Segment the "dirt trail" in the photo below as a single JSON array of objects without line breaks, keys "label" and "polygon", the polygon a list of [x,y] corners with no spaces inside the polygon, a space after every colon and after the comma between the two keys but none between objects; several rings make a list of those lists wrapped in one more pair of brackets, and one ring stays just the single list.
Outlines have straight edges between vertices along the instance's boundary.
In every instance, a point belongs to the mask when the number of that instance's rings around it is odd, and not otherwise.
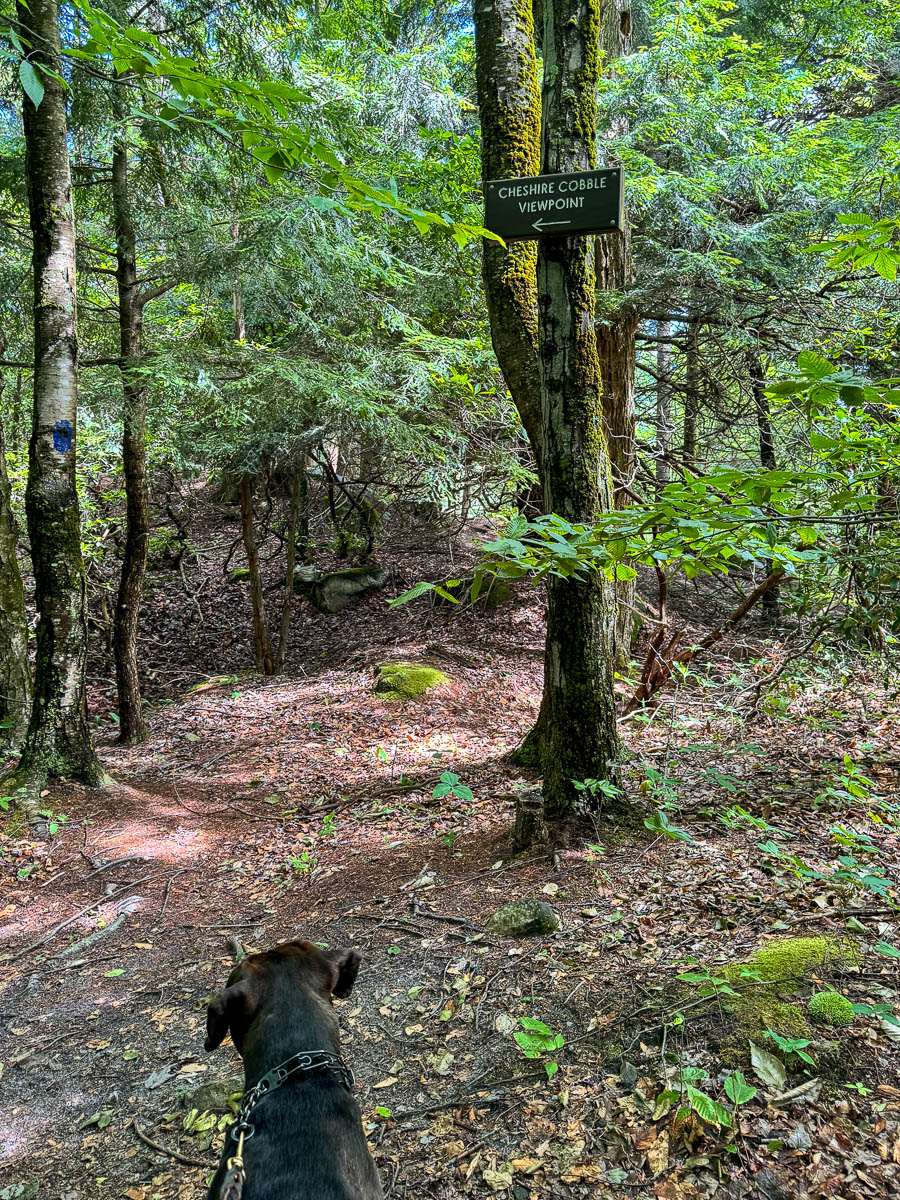
[{"label": "dirt trail", "polygon": [[[367,1126],[386,1185],[393,1196],[600,1196],[887,1195],[900,1181],[900,1080],[891,1044],[862,1018],[844,1037],[839,1058],[823,1056],[821,1097],[798,1107],[747,1106],[736,1149],[696,1117],[657,1116],[662,1081],[683,1064],[702,1064],[712,1091],[735,1062],[722,1012],[701,1006],[660,1045],[660,1019],[684,1003],[675,976],[691,958],[710,963],[744,958],[762,938],[785,932],[842,932],[849,906],[866,928],[866,968],[839,983],[856,1000],[896,991],[896,970],[870,947],[895,935],[886,902],[805,892],[773,873],[757,850],[759,831],[717,819],[736,802],[776,823],[795,821],[798,851],[824,854],[823,822],[809,804],[846,744],[857,748],[859,712],[834,718],[835,700],[824,693],[801,706],[789,739],[775,717],[742,731],[725,703],[711,725],[707,681],[684,691],[671,729],[662,719],[629,728],[631,747],[683,786],[681,823],[694,840],[673,843],[637,828],[603,826],[548,853],[513,860],[509,845],[515,789],[532,783],[502,761],[532,720],[539,697],[539,662],[481,648],[469,668],[442,663],[454,680],[419,704],[390,704],[372,695],[370,664],[275,681],[233,676],[157,710],[148,743],[136,748],[100,747],[117,787],[102,793],[62,785],[45,802],[67,818],[50,842],[35,842],[5,821],[2,845],[10,880],[0,913],[3,1092],[0,1196],[148,1200],[199,1197],[219,1138],[225,1116],[190,1113],[195,1089],[240,1067],[229,1045],[209,1057],[202,1050],[205,1002],[229,972],[226,936],[258,948],[294,936],[360,948],[365,960],[356,990],[338,1011]],[[484,934],[484,920],[503,900],[533,895],[554,903],[563,927],[548,938],[512,940]],[[566,1039],[551,1086],[542,1063],[526,1059],[512,1037],[523,1017],[538,1017]],[[897,731],[888,703],[879,717],[869,703],[865,755],[887,759]],[[432,798],[433,785],[446,769],[459,775],[475,799]],[[879,866],[897,872],[900,850],[888,834]],[[884,795],[897,784],[890,767],[870,769]],[[717,688],[732,668],[723,649]],[[423,653],[423,643],[396,651],[397,658]]]}]

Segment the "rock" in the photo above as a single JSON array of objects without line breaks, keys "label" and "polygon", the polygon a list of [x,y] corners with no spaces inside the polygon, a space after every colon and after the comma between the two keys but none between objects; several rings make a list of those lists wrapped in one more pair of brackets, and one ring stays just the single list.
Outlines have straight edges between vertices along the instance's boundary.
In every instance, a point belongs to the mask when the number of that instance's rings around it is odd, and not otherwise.
[{"label": "rock", "polygon": [[[482,579],[482,588],[475,600],[475,604],[481,604],[490,611],[509,601],[514,594],[511,580],[496,576]],[[443,583],[441,588],[462,606],[471,603],[471,592],[475,577],[469,576],[451,584]],[[434,607],[449,606],[454,602],[436,592],[430,593]]]},{"label": "rock", "polygon": [[546,902],[534,899],[521,899],[506,903],[496,910],[488,920],[487,927],[490,931],[513,937],[537,936],[552,933],[559,928],[559,919],[553,908]]},{"label": "rock", "polygon": [[787,1140],[787,1146],[792,1149],[797,1150],[806,1150],[810,1148],[812,1144],[809,1134],[803,1125],[798,1125]]},{"label": "rock", "polygon": [[619,1079],[623,1086],[630,1089],[636,1085],[638,1078],[638,1071],[636,1066],[628,1061],[624,1061],[619,1075]]},{"label": "rock", "polygon": [[388,580],[387,572],[376,563],[364,567],[352,568],[329,573],[310,579],[310,568],[302,568],[295,574],[294,589],[308,595],[314,605],[324,612],[337,613],[355,600],[368,593],[382,588]]},{"label": "rock", "polygon": [[855,1014],[852,1003],[845,996],[831,990],[817,993],[810,998],[808,1005],[808,1013],[815,1021],[834,1027],[843,1027],[853,1023]]},{"label": "rock", "polygon": [[312,565],[306,564],[295,566],[293,578],[293,589],[295,593],[307,594],[312,586],[319,581],[322,575],[318,568]]},{"label": "rock", "polygon": [[237,568],[232,571],[228,581],[232,583],[248,580],[250,576],[250,572],[249,568]]},{"label": "rock", "polygon": [[213,1112],[228,1113],[232,1111],[228,1103],[229,1098],[242,1096],[244,1088],[243,1076],[239,1073],[209,1080],[191,1092],[185,1093],[183,1100],[184,1106],[189,1109],[195,1109],[201,1112]]},{"label": "rock", "polygon": [[377,668],[373,692],[388,699],[415,699],[437,686],[450,682],[448,677],[440,671],[424,665],[408,663],[394,663],[383,665]]}]

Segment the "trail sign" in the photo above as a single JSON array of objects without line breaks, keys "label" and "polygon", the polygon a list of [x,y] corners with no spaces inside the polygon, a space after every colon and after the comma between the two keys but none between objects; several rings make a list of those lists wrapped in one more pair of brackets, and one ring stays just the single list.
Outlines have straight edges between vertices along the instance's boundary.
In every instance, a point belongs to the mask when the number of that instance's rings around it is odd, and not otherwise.
[{"label": "trail sign", "polygon": [[488,181],[485,185],[485,226],[508,241],[537,239],[542,237],[580,235],[612,232],[623,228],[623,173],[621,167],[568,174],[556,174]]}]

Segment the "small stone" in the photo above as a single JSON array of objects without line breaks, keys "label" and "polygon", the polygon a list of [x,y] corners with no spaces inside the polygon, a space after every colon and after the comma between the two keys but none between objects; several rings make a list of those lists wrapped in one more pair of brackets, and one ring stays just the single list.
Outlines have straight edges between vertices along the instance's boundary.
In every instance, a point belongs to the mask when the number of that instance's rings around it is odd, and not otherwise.
[{"label": "small stone", "polygon": [[620,1082],[624,1087],[633,1088],[637,1082],[638,1076],[638,1071],[635,1065],[630,1062],[625,1061],[622,1066],[619,1077]]},{"label": "small stone", "polygon": [[521,899],[505,903],[493,913],[486,924],[490,931],[512,937],[540,936],[554,932],[559,928],[559,919],[553,908],[544,901],[529,899]]},{"label": "small stone", "polygon": [[788,1139],[786,1144],[790,1148],[796,1150],[805,1150],[810,1148],[812,1144],[810,1136],[804,1126],[798,1125]]}]

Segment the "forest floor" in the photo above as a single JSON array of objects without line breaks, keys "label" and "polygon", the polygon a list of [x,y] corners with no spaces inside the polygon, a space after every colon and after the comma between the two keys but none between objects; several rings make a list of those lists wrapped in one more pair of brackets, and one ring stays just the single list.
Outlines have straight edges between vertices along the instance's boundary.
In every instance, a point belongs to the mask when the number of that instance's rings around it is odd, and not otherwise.
[{"label": "forest floor", "polygon": [[[226,936],[257,949],[294,937],[360,949],[364,962],[354,993],[338,1006],[345,1056],[355,1070],[364,1122],[389,1197],[463,1197],[883,1197],[900,1191],[900,1071],[895,908],[899,864],[897,689],[872,660],[822,652],[784,672],[770,698],[751,712],[754,685],[786,652],[757,625],[721,645],[652,712],[624,724],[634,821],[567,833],[547,852],[513,857],[510,841],[516,790],[535,781],[504,761],[534,719],[541,692],[541,601],[528,588],[492,613],[435,614],[420,606],[389,613],[378,596],[332,617],[303,613],[287,675],[271,680],[244,673],[183,680],[175,690],[152,655],[181,620],[163,580],[148,599],[146,665],[160,676],[146,744],[120,747],[104,714],[110,686],[98,667],[92,695],[100,754],[115,784],[104,792],[59,784],[45,796],[55,834],[37,839],[8,812],[0,825],[2,869],[0,1198],[200,1198],[221,1144],[227,1105],[198,1086],[222,1079],[222,1097],[239,1090],[239,1061],[229,1042],[210,1056],[202,1050],[206,1002],[231,969]],[[803,1058],[740,1024],[720,968],[746,961],[761,944],[793,936],[853,938],[853,960],[782,985],[798,1004],[827,984],[868,1010],[843,1029],[810,1028]],[[223,581],[219,598],[207,587],[193,635],[208,646],[207,675],[247,643],[246,606]],[[372,693],[372,666],[399,659],[428,662],[447,672],[451,682],[415,702],[388,702]],[[485,931],[486,916],[504,900],[540,897],[557,909],[562,927],[552,936],[511,940]],[[551,1081],[543,1061],[527,1059],[512,1036],[530,1016],[564,1037]],[[673,840],[643,826],[657,799],[671,804],[667,818],[691,840]],[[736,1115],[722,1083],[736,1067],[757,1091]],[[475,799],[432,798],[441,772],[455,772]],[[704,1114],[698,1091],[726,1106]],[[688,604],[690,638],[702,630]],[[752,1069],[748,1042],[761,1048]]]}]

